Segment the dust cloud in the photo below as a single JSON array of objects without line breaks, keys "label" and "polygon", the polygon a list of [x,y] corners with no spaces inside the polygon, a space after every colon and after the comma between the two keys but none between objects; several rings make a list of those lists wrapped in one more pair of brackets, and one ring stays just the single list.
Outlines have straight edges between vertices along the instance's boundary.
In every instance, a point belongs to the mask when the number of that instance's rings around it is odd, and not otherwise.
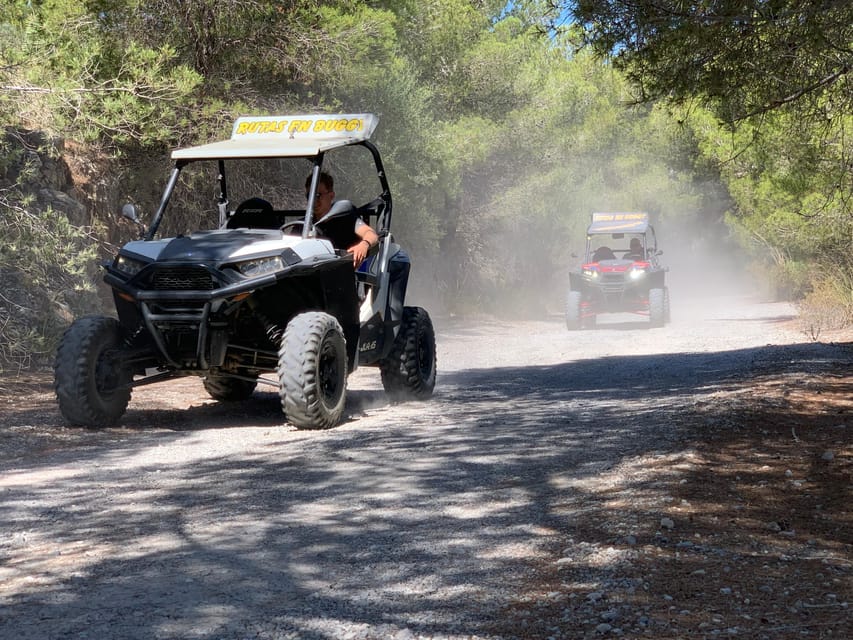
[{"label": "dust cloud", "polygon": [[529,319],[563,316],[570,271],[580,266],[585,248],[585,231],[592,211],[646,210],[651,213],[662,265],[668,269],[666,277],[671,296],[673,315],[681,318],[708,317],[736,306],[771,300],[767,283],[761,277],[754,258],[737,243],[718,211],[697,211],[663,217],[657,215],[654,207],[604,208],[593,204],[588,212],[568,220],[566,211],[560,220],[540,224],[532,219],[527,226],[515,222],[509,224],[497,214],[470,228],[460,225],[455,243],[447,243],[450,251],[439,255],[414,254],[408,298],[429,309],[435,315],[475,316],[481,314],[507,319]]},{"label": "dust cloud", "polygon": [[683,318],[717,316],[738,307],[752,305],[758,302],[770,302],[769,286],[761,277],[761,268],[754,258],[731,237],[729,228],[721,221],[698,214],[660,223],[659,244],[664,253],[661,257],[662,264],[669,268],[667,279],[671,294],[673,313]]}]

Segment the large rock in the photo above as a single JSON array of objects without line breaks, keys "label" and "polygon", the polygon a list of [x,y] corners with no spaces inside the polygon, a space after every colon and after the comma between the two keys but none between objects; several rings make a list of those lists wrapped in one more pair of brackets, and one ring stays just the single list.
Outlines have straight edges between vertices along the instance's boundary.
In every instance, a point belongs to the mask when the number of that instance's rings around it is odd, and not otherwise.
[{"label": "large rock", "polygon": [[86,207],[82,204],[64,192],[49,188],[43,188],[38,191],[37,199],[40,206],[45,209],[49,207],[53,209],[64,213],[72,224],[80,226],[89,224]]}]

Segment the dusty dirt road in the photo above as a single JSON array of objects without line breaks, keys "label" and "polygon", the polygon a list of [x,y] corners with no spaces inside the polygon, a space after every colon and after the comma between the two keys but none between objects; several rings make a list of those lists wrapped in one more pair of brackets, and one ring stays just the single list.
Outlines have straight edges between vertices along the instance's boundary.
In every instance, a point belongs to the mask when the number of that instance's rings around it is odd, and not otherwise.
[{"label": "dusty dirt road", "polygon": [[208,400],[198,379],[138,388],[121,427],[98,432],[63,428],[56,410],[47,373],[0,380],[0,637],[9,639],[134,638],[272,639],[411,638],[471,639],[550,638],[847,638],[853,628],[853,522],[851,518],[853,345],[808,343],[794,328],[790,306],[721,298],[693,313],[675,300],[672,325],[652,331],[633,316],[611,316],[594,331],[567,332],[559,315],[535,323],[437,318],[439,377],[434,400],[389,407],[375,370],[360,370],[351,378],[346,420],[337,429],[303,433],[281,423],[277,395],[259,391],[251,401],[227,405]]}]

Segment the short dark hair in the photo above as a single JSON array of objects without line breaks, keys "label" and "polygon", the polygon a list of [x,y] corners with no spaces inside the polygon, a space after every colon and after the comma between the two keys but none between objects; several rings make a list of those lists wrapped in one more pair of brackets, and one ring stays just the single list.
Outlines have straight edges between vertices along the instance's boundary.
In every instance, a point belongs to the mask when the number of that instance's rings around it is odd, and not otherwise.
[{"label": "short dark hair", "polygon": [[[328,173],[322,170],[319,175],[318,183],[324,185],[330,191],[334,191],[334,178]],[[310,187],[313,174],[309,174],[306,178],[305,185],[306,192]]]}]

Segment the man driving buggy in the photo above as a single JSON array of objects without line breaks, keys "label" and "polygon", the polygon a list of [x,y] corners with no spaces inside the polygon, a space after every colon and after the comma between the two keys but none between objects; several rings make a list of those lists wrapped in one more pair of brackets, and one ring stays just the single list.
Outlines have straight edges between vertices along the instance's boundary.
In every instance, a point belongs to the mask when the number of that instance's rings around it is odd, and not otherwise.
[{"label": "man driving buggy", "polygon": [[[335,248],[345,250],[353,256],[354,268],[358,269],[367,257],[371,249],[377,245],[379,240],[378,233],[358,215],[353,222],[350,216],[335,217],[335,213],[353,210],[353,204],[346,200],[335,201],[334,178],[328,172],[320,172],[315,194],[314,213],[314,221],[324,236],[330,240]],[[312,175],[308,174],[305,183],[306,198],[309,198]],[[333,214],[326,219],[329,213]]]},{"label": "man driving buggy", "polygon": [[[379,243],[379,237],[375,230],[359,216],[336,215],[345,212],[352,212],[354,208],[351,202],[347,200],[335,201],[334,180],[330,174],[321,171],[318,176],[314,207],[315,222],[323,236],[329,239],[335,248],[345,250],[353,255],[354,267],[357,270],[367,258],[370,251]],[[389,308],[391,321],[400,322],[401,315],[411,263],[408,255],[401,247],[396,247],[388,262],[390,281],[390,289],[389,294],[391,302]],[[306,198],[310,196],[312,175],[309,174],[305,181]]]},{"label": "man driving buggy", "polygon": [[639,238],[635,237],[630,239],[630,247],[624,256],[625,259],[641,260],[645,260],[645,254],[642,243]]}]

